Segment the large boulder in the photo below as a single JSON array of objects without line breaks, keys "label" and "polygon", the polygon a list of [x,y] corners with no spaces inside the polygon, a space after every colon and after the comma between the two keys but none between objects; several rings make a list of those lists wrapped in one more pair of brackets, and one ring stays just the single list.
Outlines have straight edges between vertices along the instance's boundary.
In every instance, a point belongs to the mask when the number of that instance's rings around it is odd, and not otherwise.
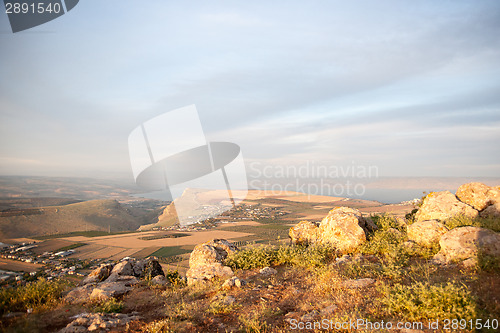
[{"label": "large boulder", "polygon": [[459,215],[464,215],[475,219],[478,215],[478,211],[470,206],[458,200],[457,197],[448,191],[443,191],[441,192],[433,192],[427,195],[424,199],[422,205],[416,214],[415,217],[416,222],[420,222],[428,220],[437,220],[444,221]]},{"label": "large boulder", "polygon": [[408,239],[420,245],[424,246],[429,247],[438,242],[441,238],[449,230],[444,225],[436,220],[432,220],[430,221],[416,222],[408,226],[407,231]]},{"label": "large boulder", "polygon": [[344,253],[351,252],[366,241],[366,235],[368,223],[362,216],[362,214],[358,210],[346,207],[338,207],[331,210],[327,216],[322,220],[319,226],[319,239],[321,243],[326,243],[331,244]]},{"label": "large boulder", "polygon": [[82,282],[82,284],[98,283],[108,278],[113,268],[113,265],[109,264],[104,264],[92,271]]},{"label": "large boulder", "polygon": [[90,295],[90,300],[106,300],[112,297],[118,297],[123,295],[128,292],[132,289],[127,282],[104,282],[99,284],[95,287]]},{"label": "large boulder", "polygon": [[318,225],[314,222],[302,221],[290,229],[289,233],[292,243],[306,245],[317,243],[328,244],[332,245],[342,253],[351,252],[367,240],[367,232],[374,231],[378,227],[369,219],[364,218],[361,212],[355,209],[347,207],[338,207],[331,210],[327,216]]},{"label": "large boulder", "polygon": [[500,218],[500,202],[497,202],[489,206],[480,212],[479,216],[483,218]]},{"label": "large boulder", "polygon": [[487,256],[500,257],[500,234],[488,229],[468,226],[469,227],[461,227],[453,229],[442,236],[440,242],[439,242],[441,249],[435,258],[447,262],[455,262],[470,259],[477,259],[481,256]]},{"label": "large boulder", "polygon": [[319,229],[317,224],[313,222],[307,221],[301,221],[296,225],[289,229],[289,236],[293,244],[304,245],[308,245],[314,243],[318,241],[318,237]]},{"label": "large boulder", "polygon": [[143,274],[144,269],[147,263],[147,260],[138,260],[133,263],[133,275],[137,277],[141,277]]},{"label": "large boulder", "polygon": [[146,262],[142,271],[142,276],[151,279],[159,275],[165,276],[163,275],[165,275],[161,266],[157,259],[153,258],[149,258],[145,260],[147,261]]},{"label": "large boulder", "polygon": [[132,263],[126,260],[120,262],[114,266],[111,272],[111,276],[112,274],[121,275],[128,275],[126,276],[134,275],[133,271],[133,267]]},{"label": "large boulder", "polygon": [[186,274],[189,284],[200,281],[206,281],[216,277],[225,279],[230,277],[234,274],[231,268],[222,264],[228,255],[238,251],[238,249],[233,243],[223,239],[215,239],[213,240],[196,246],[191,254],[189,261],[189,269]]},{"label": "large boulder", "polygon": [[500,191],[496,188],[490,187],[482,183],[476,182],[464,184],[457,189],[456,196],[460,201],[467,204],[480,211],[484,209],[490,205],[496,202],[500,202]]}]

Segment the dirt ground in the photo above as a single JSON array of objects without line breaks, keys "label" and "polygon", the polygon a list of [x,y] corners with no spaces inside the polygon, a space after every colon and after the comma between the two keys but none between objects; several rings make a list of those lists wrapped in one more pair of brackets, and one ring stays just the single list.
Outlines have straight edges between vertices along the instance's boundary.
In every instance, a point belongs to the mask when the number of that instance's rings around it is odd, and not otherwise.
[{"label": "dirt ground", "polygon": [[0,258],[0,270],[9,271],[15,271],[34,272],[38,270],[43,267],[43,265],[30,263],[23,262],[19,261]]}]

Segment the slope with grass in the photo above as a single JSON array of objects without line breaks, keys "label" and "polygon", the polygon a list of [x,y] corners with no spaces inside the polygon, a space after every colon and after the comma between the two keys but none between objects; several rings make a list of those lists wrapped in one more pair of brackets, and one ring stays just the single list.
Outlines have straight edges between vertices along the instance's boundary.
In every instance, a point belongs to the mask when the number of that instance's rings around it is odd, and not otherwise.
[{"label": "slope with grass", "polygon": [[0,217],[0,239],[66,233],[78,231],[93,230],[106,231],[110,230],[114,232],[118,231],[135,230],[140,226],[140,222],[125,209],[116,200],[93,200],[60,206],[50,206],[38,208],[36,214],[30,211],[26,214],[22,209],[16,215]]}]

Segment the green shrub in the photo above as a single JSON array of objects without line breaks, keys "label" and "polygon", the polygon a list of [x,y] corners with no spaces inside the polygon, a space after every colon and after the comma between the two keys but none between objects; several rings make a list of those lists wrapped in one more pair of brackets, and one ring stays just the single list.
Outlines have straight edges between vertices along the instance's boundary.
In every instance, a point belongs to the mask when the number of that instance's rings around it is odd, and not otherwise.
[{"label": "green shrub", "polygon": [[405,228],[397,221],[395,217],[387,214],[377,215],[379,214],[372,216],[371,217],[372,220],[378,228],[379,232],[381,230],[387,230],[391,228],[397,229],[397,230],[401,231],[405,231]]},{"label": "green shrub", "polygon": [[418,211],[418,208],[415,208],[410,212],[406,214],[405,213],[405,218],[408,223],[411,224],[415,222],[415,216]]},{"label": "green shrub", "polygon": [[234,269],[247,269],[260,268],[275,265],[288,265],[302,267],[318,267],[326,264],[335,257],[335,252],[333,248],[327,245],[318,245],[320,244],[307,247],[299,246],[289,246],[283,245],[278,247],[264,246],[251,247],[231,254],[226,260],[226,264]]},{"label": "green shrub", "polygon": [[0,314],[11,312],[26,312],[28,309],[37,310],[45,306],[49,306],[57,304],[60,300],[61,295],[68,283],[58,280],[48,281],[42,278],[34,282],[31,282],[23,286],[11,288],[2,288],[0,291]]},{"label": "green shrub", "polygon": [[491,217],[485,218],[476,217],[478,218],[473,218],[462,215],[458,215],[446,221],[445,220],[445,224],[450,230],[459,227],[468,226],[472,226],[485,228],[490,229],[497,232],[500,232],[500,218],[495,218]]},{"label": "green shrub", "polygon": [[275,262],[276,252],[274,248],[270,246],[261,245],[261,246],[247,248],[229,255],[226,261],[226,265],[227,265],[234,269],[247,269],[260,268],[270,266]]},{"label": "green shrub", "polygon": [[184,282],[178,270],[170,271],[172,270],[167,270],[166,274],[165,272],[165,277],[167,281],[168,281],[173,285],[175,286],[184,284]]},{"label": "green shrub", "polygon": [[479,253],[478,258],[478,265],[480,269],[480,270],[485,271],[496,272],[500,272],[500,258],[498,257],[493,256],[484,254],[483,253]]},{"label": "green shrub", "polygon": [[433,319],[462,319],[469,320],[475,318],[476,314],[476,305],[474,300],[470,293],[465,286],[456,284],[449,282],[444,285],[434,285],[427,283],[418,282],[410,286],[398,284],[391,286],[382,286],[380,290],[384,296],[378,300],[384,313],[383,314],[399,317],[397,318],[410,321]]},{"label": "green shrub", "polygon": [[119,313],[123,310],[123,306],[124,306],[122,301],[118,301],[114,298],[108,298],[110,299],[100,301],[94,306],[94,310],[95,312],[108,313]]}]

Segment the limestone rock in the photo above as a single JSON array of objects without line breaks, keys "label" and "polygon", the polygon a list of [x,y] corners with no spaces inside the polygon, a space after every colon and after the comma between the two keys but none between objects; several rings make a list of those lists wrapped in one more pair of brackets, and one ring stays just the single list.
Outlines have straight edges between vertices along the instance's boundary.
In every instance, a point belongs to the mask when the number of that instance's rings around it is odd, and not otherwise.
[{"label": "limestone rock", "polygon": [[258,272],[262,275],[266,276],[273,275],[277,274],[277,270],[273,268],[269,267],[264,267]]},{"label": "limestone rock", "polygon": [[444,225],[436,220],[429,220],[431,221],[416,222],[408,226],[408,239],[420,245],[424,246],[429,247],[438,242],[441,238],[448,230]]},{"label": "limestone rock", "polygon": [[479,213],[480,217],[485,218],[500,218],[500,202],[497,202],[489,206]]},{"label": "limestone rock", "polygon": [[440,252],[436,255],[436,259],[443,260],[447,262],[463,261],[470,258],[477,258],[482,255],[494,256],[496,257],[500,256],[500,234],[488,229],[476,227],[460,227],[452,230],[443,235],[439,243],[441,247]]},{"label": "limestone rock", "polygon": [[350,252],[355,249],[366,241],[366,235],[365,231],[367,227],[367,223],[358,210],[346,207],[338,207],[331,210],[327,216],[322,221],[319,226],[319,236],[322,243],[330,243],[343,253]]},{"label": "limestone rock", "polygon": [[90,299],[95,299],[104,300],[108,299],[112,297],[118,297],[123,295],[132,289],[124,282],[104,282],[95,287],[90,295]]},{"label": "limestone rock", "polygon": [[127,285],[134,285],[140,282],[139,281],[135,276],[126,275],[122,275],[112,274],[103,282],[119,282],[119,281],[123,282],[127,282]]},{"label": "limestone rock", "polygon": [[480,211],[484,209],[490,205],[496,202],[500,202],[500,192],[498,189],[490,187],[482,183],[476,182],[465,184],[460,186],[457,190],[456,195],[458,199],[462,202],[467,204]]},{"label": "limestone rock", "polygon": [[104,280],[109,277],[110,274],[113,268],[114,267],[110,264],[105,264],[97,268],[88,275],[82,282],[82,284],[96,283]]},{"label": "limestone rock", "polygon": [[214,239],[214,240],[201,244],[197,245],[194,249],[190,256],[189,263],[190,267],[195,266],[205,265],[209,265],[215,263],[222,263],[226,259],[228,255],[237,251],[237,247],[232,243],[226,240],[222,239]]},{"label": "limestone rock", "polygon": [[436,220],[443,221],[458,215],[464,215],[475,219],[478,215],[478,211],[470,206],[458,200],[455,195],[448,191],[443,191],[441,192],[433,192],[426,196],[421,207],[416,214],[415,217],[416,222],[420,222],[430,220]]},{"label": "limestone rock", "polygon": [[318,235],[319,229],[317,224],[313,222],[307,221],[301,221],[296,225],[289,229],[289,236],[293,244],[302,245],[308,245],[314,243],[318,240]]},{"label": "limestone rock", "polygon": [[222,286],[222,287],[226,289],[230,289],[233,287],[241,288],[242,286],[246,284],[246,282],[245,281],[240,279],[237,277],[233,276],[232,278],[226,280]]},{"label": "limestone rock", "polygon": [[57,332],[60,333],[77,333],[82,332],[97,331],[102,332],[118,326],[123,326],[134,320],[140,319],[140,317],[134,314],[128,315],[129,314],[113,313],[83,313],[78,315],[70,318],[76,318],[71,322],[64,328]]},{"label": "limestone rock", "polygon": [[162,275],[156,275],[151,281],[152,284],[157,285],[163,285],[167,284],[167,279]]},{"label": "limestone rock", "polygon": [[189,284],[200,281],[204,281],[212,279],[216,277],[224,278],[228,278],[232,276],[233,272],[231,268],[223,265],[224,260],[226,259],[228,255],[237,251],[237,247],[232,243],[223,239],[215,239],[213,240],[196,246],[191,254],[189,261],[189,265],[190,267],[186,274]]},{"label": "limestone rock", "polygon": [[153,278],[156,276],[160,275],[164,276],[165,275],[161,266],[157,259],[152,258],[148,258],[146,261],[143,271],[141,276],[144,276],[148,278]]},{"label": "limestone rock", "polygon": [[133,263],[133,275],[137,277],[141,277],[143,274],[144,269],[146,265],[146,260],[138,260]]},{"label": "limestone rock", "polygon": [[122,275],[127,275],[129,276],[134,274],[133,271],[133,267],[131,263],[131,262],[124,260],[114,266],[111,272],[111,274]]},{"label": "limestone rock", "polygon": [[72,304],[78,304],[87,302],[89,299],[89,297],[93,290],[95,286],[95,284],[87,284],[82,286],[81,286],[71,290],[64,298],[65,302]]}]

